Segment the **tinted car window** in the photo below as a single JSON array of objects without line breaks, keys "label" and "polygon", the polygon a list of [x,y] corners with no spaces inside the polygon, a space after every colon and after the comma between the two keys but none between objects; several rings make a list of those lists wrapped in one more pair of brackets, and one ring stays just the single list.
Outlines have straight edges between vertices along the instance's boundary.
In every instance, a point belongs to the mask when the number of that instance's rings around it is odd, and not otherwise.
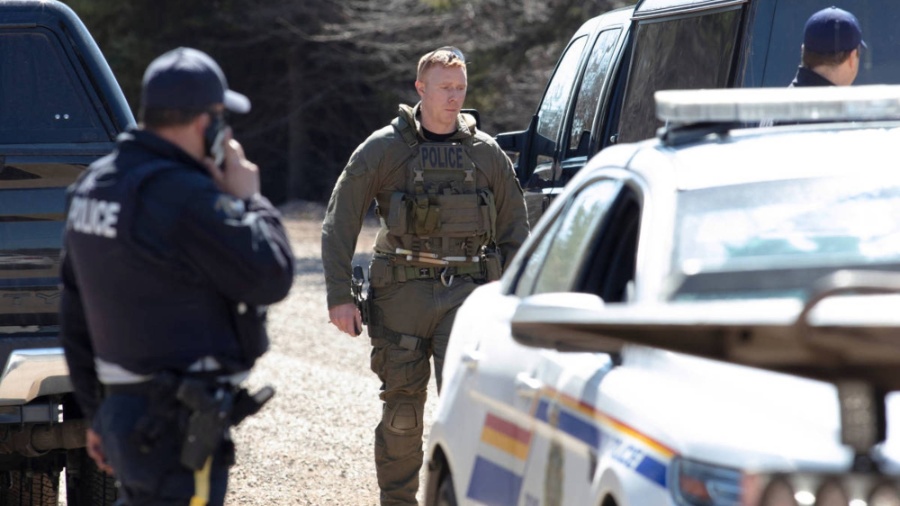
[{"label": "tinted car window", "polygon": [[572,84],[575,80],[580,59],[588,37],[584,36],[575,40],[570,44],[562,58],[549,84],[539,111],[539,122],[537,126],[537,133],[542,137],[555,143],[558,139],[568,103],[572,92]]},{"label": "tinted car window", "polygon": [[804,25],[809,16],[820,9],[833,5],[850,11],[859,19],[863,32],[863,37],[868,47],[861,52],[860,71],[854,84],[873,84],[900,83],[900,61],[895,53],[900,44],[900,32],[896,28],[900,23],[900,11],[895,0],[840,1],[806,0],[780,0],[777,5],[771,31],[769,48],[788,48],[783,50],[768,51],[763,86],[787,86],[791,81],[800,62],[800,50]]},{"label": "tinted car window", "polygon": [[58,309],[58,276],[61,241],[65,219],[65,190],[81,173],[82,167],[62,164],[4,164],[0,173],[0,325],[31,325],[55,323]]},{"label": "tinted car window", "polygon": [[719,88],[727,86],[739,29],[740,9],[678,19],[647,22],[638,25],[635,42],[635,49],[619,126],[619,142],[629,142],[652,137],[660,124],[655,117],[654,92],[658,90],[679,89]]},{"label": "tinted car window", "polygon": [[583,134],[589,136],[597,112],[600,96],[603,89],[621,29],[613,29],[602,32],[596,40],[588,61],[580,90],[575,102],[573,121],[570,136],[569,149],[574,151],[578,148]]},{"label": "tinted car window", "polygon": [[0,31],[0,59],[3,69],[0,73],[0,143],[75,142],[106,141],[107,137],[92,106],[87,101],[86,92],[55,35],[50,31],[37,27],[25,29],[13,29]]},{"label": "tinted car window", "polygon": [[600,229],[600,225],[621,187],[621,183],[614,180],[603,180],[592,184],[576,195],[543,238],[529,257],[516,291],[517,295],[522,296],[540,293],[571,291],[579,277],[587,248],[593,242]]}]

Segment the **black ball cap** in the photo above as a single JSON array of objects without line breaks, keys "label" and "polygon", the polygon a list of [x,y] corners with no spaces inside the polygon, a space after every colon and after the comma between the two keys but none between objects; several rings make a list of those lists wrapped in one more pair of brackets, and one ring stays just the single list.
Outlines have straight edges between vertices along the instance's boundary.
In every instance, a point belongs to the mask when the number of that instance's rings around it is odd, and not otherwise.
[{"label": "black ball cap", "polygon": [[228,111],[238,113],[248,113],[251,108],[250,101],[245,95],[229,90],[225,76],[218,64],[206,53],[192,48],[180,47],[163,54],[151,62],[144,74],[142,84],[142,104],[144,108],[165,108],[187,110],[203,110],[214,104],[222,103]]}]

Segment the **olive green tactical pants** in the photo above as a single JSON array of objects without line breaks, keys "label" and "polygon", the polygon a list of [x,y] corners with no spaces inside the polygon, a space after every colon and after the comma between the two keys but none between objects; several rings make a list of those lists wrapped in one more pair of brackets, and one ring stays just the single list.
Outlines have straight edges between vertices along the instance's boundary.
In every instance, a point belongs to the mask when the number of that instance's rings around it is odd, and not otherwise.
[{"label": "olive green tactical pants", "polygon": [[451,328],[457,309],[477,285],[469,277],[461,276],[455,278],[448,288],[438,280],[414,280],[373,288],[374,310],[382,312],[384,326],[397,332],[429,339],[417,350],[405,349],[382,338],[372,337],[371,367],[382,382],[381,398],[384,404],[382,418],[375,430],[375,457],[377,477],[381,493],[381,506],[417,505],[416,496],[419,484],[419,473],[423,460],[423,413],[426,400],[426,390],[430,377],[430,357],[434,358],[435,376],[439,393],[442,382],[442,368]]}]

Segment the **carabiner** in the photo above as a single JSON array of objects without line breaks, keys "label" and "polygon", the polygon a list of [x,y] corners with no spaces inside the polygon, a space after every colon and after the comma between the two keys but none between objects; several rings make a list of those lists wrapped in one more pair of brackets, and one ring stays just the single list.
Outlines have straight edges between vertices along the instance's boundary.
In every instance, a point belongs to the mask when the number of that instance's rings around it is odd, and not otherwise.
[{"label": "carabiner", "polygon": [[453,281],[454,277],[453,273],[449,276],[449,280],[445,277],[447,272],[447,268],[445,267],[441,272],[440,278],[442,283],[445,287],[450,287]]}]

